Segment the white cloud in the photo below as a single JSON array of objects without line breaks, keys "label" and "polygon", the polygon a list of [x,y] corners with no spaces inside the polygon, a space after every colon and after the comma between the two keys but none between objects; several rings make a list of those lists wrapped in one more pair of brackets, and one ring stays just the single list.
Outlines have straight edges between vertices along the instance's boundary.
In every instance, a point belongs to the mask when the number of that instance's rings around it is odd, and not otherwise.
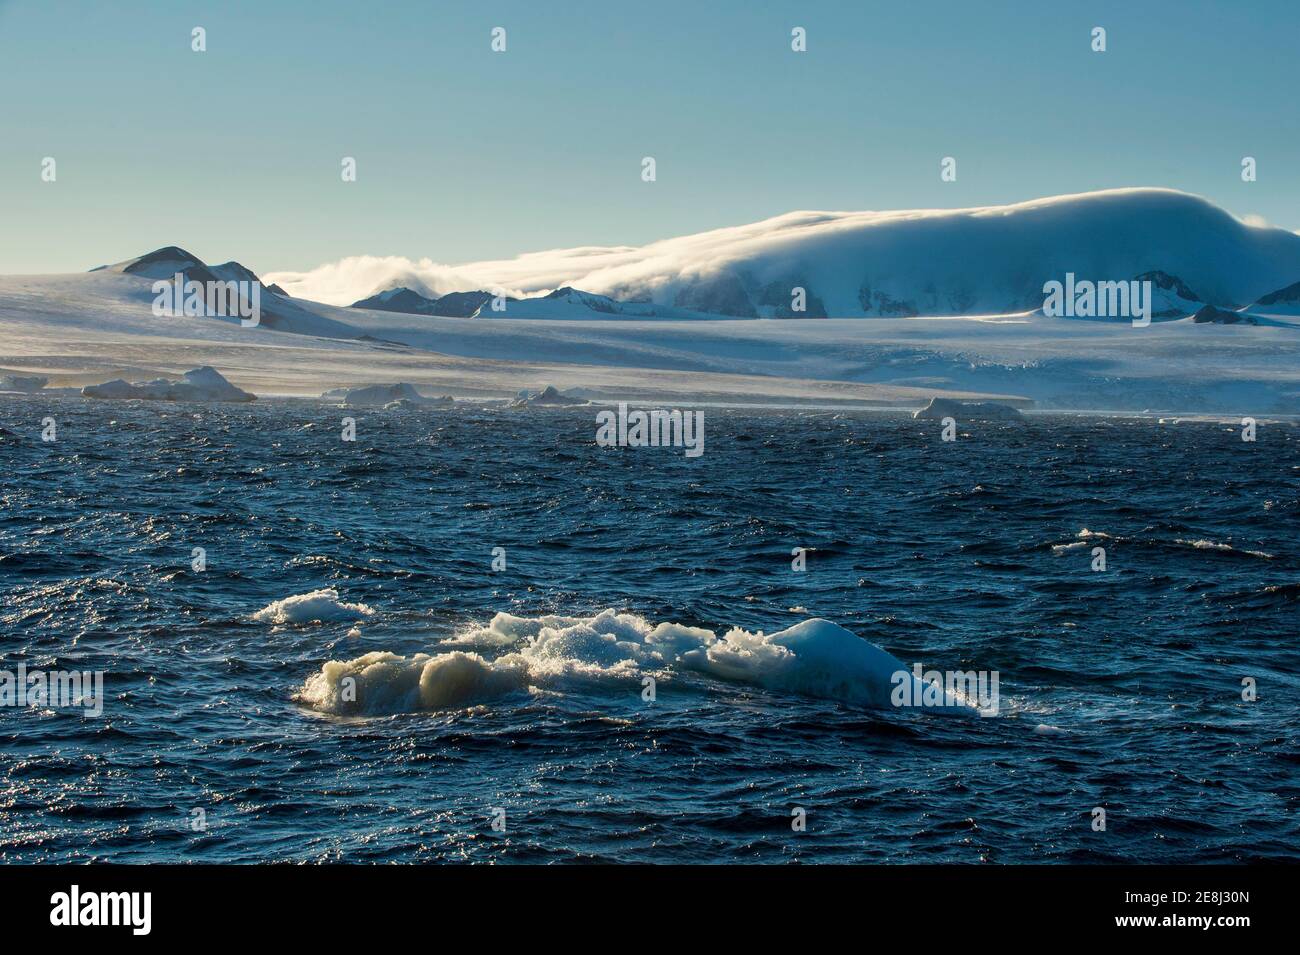
[{"label": "white cloud", "polygon": [[812,231],[822,235],[899,214],[795,212],[757,223],[661,241],[640,247],[583,247],[528,253],[515,258],[454,265],[402,257],[353,256],[303,272],[269,272],[263,280],[276,283],[295,296],[342,306],[395,286],[405,286],[433,296],[455,291],[504,289],[510,295],[539,295],[566,285],[621,298],[662,297],[676,286],[743,259],[751,259],[802,244]]}]

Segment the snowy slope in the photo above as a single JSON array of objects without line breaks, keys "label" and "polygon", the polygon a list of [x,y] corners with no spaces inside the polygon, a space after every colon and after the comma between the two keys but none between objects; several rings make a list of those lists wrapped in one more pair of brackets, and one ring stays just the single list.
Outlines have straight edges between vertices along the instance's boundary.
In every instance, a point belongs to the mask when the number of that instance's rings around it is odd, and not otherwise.
[{"label": "snowy slope", "polygon": [[[174,280],[178,273],[186,279],[201,283],[215,281],[256,283],[260,288],[260,328],[295,334],[348,339],[357,337],[357,332],[349,326],[324,317],[317,311],[267,287],[254,272],[235,260],[211,267],[192,254],[176,246],[168,246],[135,258],[93,269],[90,274],[100,281],[112,282],[114,275],[149,280],[138,284],[129,283],[121,287],[140,297],[147,288],[149,302],[153,300],[152,286],[156,280]],[[238,323],[238,317],[209,316],[203,319]],[[155,321],[175,322],[178,317],[168,316]]]},{"label": "snowy slope", "polygon": [[506,260],[450,265],[392,257],[353,257],[303,273],[277,272],[266,276],[297,296],[343,305],[402,284],[437,297],[453,291],[501,288],[517,299],[530,299],[515,316],[555,317],[539,297],[566,286],[622,302],[649,302],[661,307],[728,317],[774,317],[798,286],[807,292],[808,317],[895,317],[1014,313],[1041,307],[1044,283],[1070,273],[1096,281],[1130,280],[1151,272],[1162,272],[1196,294],[1200,303],[1237,308],[1300,280],[1300,236],[1280,229],[1248,225],[1203,198],[1167,189],[1122,189],[971,209],[880,212],[795,212],[757,223],[664,240],[640,247],[589,247],[533,253]]},{"label": "snowy slope", "polygon": [[[212,366],[235,385],[258,395],[318,396],[337,387],[356,388],[379,383],[411,382],[428,394],[508,399],[523,389],[536,390],[548,385],[616,400],[856,404],[921,407],[940,389],[836,380],[838,366],[810,354],[807,361],[791,362],[782,343],[720,340],[704,343],[704,354],[692,355],[686,342],[660,343],[659,332],[689,327],[684,323],[653,321],[628,323],[628,335],[605,339],[600,328],[586,322],[500,321],[432,318],[297,302],[330,331],[347,328],[348,337],[322,336],[306,333],[256,327],[200,316],[154,316],[150,278],[102,270],[87,274],[0,276],[0,375],[47,381],[49,396],[120,378],[140,381],[176,376],[197,366]],[[963,399],[1015,400],[1014,394],[949,389],[944,392]],[[748,322],[703,322],[698,325],[746,326]],[[0,421],[15,411],[0,400]],[[749,362],[746,351],[763,360]]]},{"label": "snowy slope", "polygon": [[550,384],[596,396],[666,396],[663,400],[853,400],[923,407],[935,395],[1027,396],[1046,408],[1267,414],[1300,412],[1300,328],[1196,323],[1189,319],[1157,322],[1141,330],[1125,322],[1089,322],[1024,315],[993,318],[829,319],[806,321],[689,320],[605,316],[602,320],[446,318],[337,307],[293,300],[309,320],[286,323],[296,331],[190,316],[156,317],[150,309],[152,279],[105,270],[71,275],[0,276],[0,373],[49,376],[53,386],[93,384],[115,378],[145,380],[210,364],[240,387],[258,394],[319,394],[334,387],[410,381],[429,393],[504,397]]}]

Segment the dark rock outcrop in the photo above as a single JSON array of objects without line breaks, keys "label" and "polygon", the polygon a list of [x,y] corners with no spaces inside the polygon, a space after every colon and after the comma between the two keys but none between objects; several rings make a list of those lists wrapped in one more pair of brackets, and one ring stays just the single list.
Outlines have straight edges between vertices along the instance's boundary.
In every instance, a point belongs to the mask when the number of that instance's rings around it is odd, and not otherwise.
[{"label": "dark rock outcrop", "polygon": [[1192,316],[1194,324],[1242,324],[1257,325],[1258,323],[1254,317],[1248,314],[1224,310],[1212,305],[1205,305]]},{"label": "dark rock outcrop", "polygon": [[1204,302],[1205,300],[1194,292],[1179,278],[1159,270],[1154,270],[1143,273],[1135,277],[1135,281],[1151,281],[1154,287],[1173,293],[1179,297],[1187,300]]},{"label": "dark rock outcrop", "polygon": [[[758,305],[774,307],[774,317],[785,319],[812,318],[828,318],[824,303],[812,290],[806,281],[798,280],[769,282],[760,292],[758,298]],[[804,288],[805,299],[803,311],[795,311],[793,307],[794,288]]]},{"label": "dark rock outcrop", "polygon": [[465,318],[476,317],[482,308],[490,303],[494,297],[490,292],[479,290],[464,292],[453,292],[438,298],[432,314],[443,317],[452,317]]},{"label": "dark rock outcrop", "polygon": [[673,303],[675,307],[734,317],[755,318],[759,316],[743,284],[737,276],[727,273],[721,273],[681,288],[678,292]]},{"label": "dark rock outcrop", "polygon": [[916,317],[920,312],[909,302],[896,299],[879,290],[872,290],[869,284],[864,283],[860,288],[858,298],[864,313],[881,317]]},{"label": "dark rock outcrop", "polygon": [[1300,306],[1300,281],[1261,297],[1255,304],[1261,306],[1276,306],[1281,305]]}]

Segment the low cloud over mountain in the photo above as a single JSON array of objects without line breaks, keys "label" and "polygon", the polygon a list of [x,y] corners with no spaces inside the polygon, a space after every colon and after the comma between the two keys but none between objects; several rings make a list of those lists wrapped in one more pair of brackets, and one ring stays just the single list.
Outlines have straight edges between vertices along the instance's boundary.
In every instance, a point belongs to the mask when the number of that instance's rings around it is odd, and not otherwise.
[{"label": "low cloud over mountain", "polygon": [[[1196,301],[1227,307],[1247,305],[1300,279],[1300,235],[1279,229],[1249,225],[1205,199],[1172,190],[1141,188],[1054,197],[1010,205],[967,209],[878,212],[794,212],[761,222],[669,239],[638,247],[585,247],[524,254],[512,259],[454,265],[395,257],[352,257],[305,272],[274,272],[265,277],[297,297],[345,305],[400,287],[435,301],[452,292],[499,291],[513,298],[536,298],[567,286],[617,301],[734,317],[891,317],[1004,313],[1037,309],[1043,302],[1042,283],[1071,273],[1094,280],[1128,280],[1152,272],[1171,277],[1166,290],[1182,304],[1187,289],[1195,289]],[[790,313],[796,288],[806,292],[805,311]]]}]

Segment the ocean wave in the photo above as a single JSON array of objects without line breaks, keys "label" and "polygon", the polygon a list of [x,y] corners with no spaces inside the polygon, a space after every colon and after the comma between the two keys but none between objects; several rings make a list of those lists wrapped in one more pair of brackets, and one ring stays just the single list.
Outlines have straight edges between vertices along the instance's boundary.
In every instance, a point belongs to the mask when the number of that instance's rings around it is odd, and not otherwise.
[{"label": "ocean wave", "polygon": [[1057,555],[1088,547],[1091,541],[1098,540],[1118,540],[1105,532],[1096,532],[1083,527],[1076,535],[1076,539],[1071,541],[1051,545],[1052,552]]},{"label": "ocean wave", "polygon": [[1237,548],[1229,544],[1202,539],[1175,539],[1174,544],[1189,546],[1195,549],[1211,550],[1230,553],[1237,553],[1269,560],[1275,559],[1274,555],[1266,552],[1254,550]]},{"label": "ocean wave", "polygon": [[1199,550],[1207,550],[1268,560],[1276,559],[1275,555],[1264,551],[1241,548],[1225,543],[1204,539],[1175,538],[1171,540],[1147,539],[1111,535],[1104,532],[1095,532],[1085,528],[1080,530],[1073,541],[1050,544],[1053,554],[1061,554],[1088,547],[1092,541],[1104,540],[1122,544],[1131,544],[1139,546],[1174,548],[1188,547]]},{"label": "ocean wave", "polygon": [[813,618],[772,634],[733,628],[719,636],[711,630],[674,623],[654,623],[634,614],[606,610],[592,617],[545,616],[532,619],[499,612],[487,626],[468,627],[442,643],[439,653],[405,657],[386,652],[370,653],[349,661],[331,661],[307,680],[296,698],[329,713],[381,714],[457,707],[521,690],[562,688],[567,682],[641,681],[647,674],[666,679],[687,672],[769,690],[881,708],[891,707],[899,671],[904,671],[910,700],[937,699],[925,709],[973,713],[973,707],[957,695],[918,680],[898,658],[828,620]]}]

